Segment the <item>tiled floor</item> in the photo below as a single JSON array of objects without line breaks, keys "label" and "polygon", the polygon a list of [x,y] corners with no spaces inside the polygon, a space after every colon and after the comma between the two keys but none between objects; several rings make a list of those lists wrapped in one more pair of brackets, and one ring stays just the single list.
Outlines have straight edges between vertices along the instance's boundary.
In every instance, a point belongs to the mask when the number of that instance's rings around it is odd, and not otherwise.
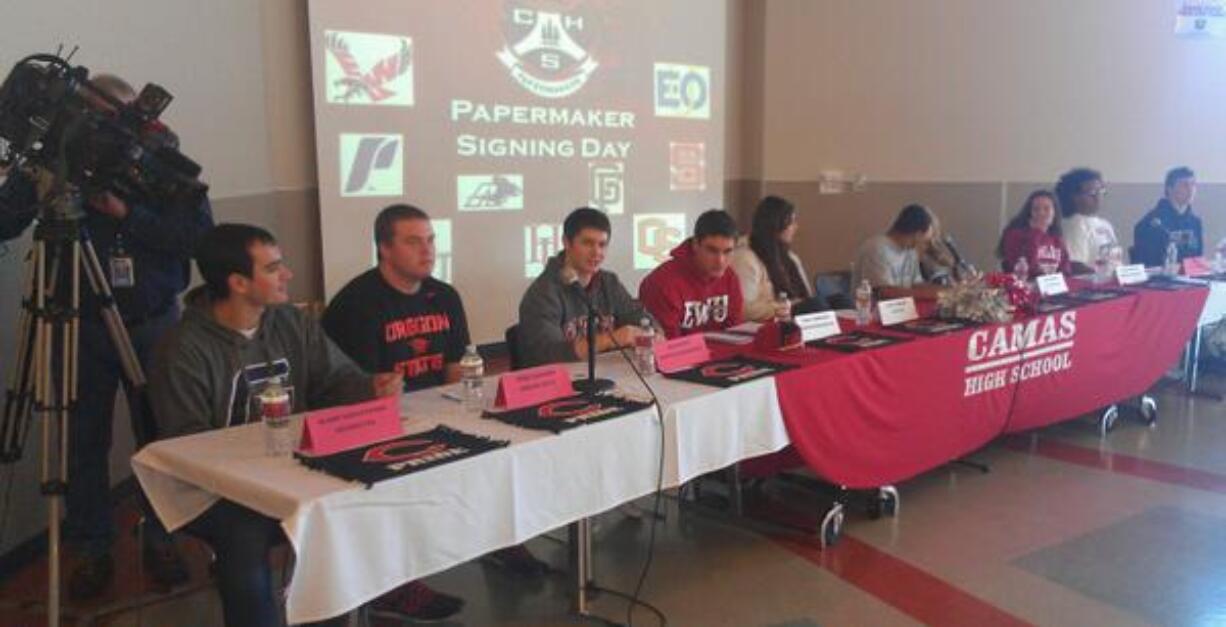
[{"label": "tiled floor", "polygon": [[[1161,419],[1153,429],[1127,419],[1103,440],[1088,418],[1000,441],[973,457],[992,466],[988,474],[957,465],[939,469],[903,484],[900,517],[872,520],[853,508],[839,544],[823,552],[816,540],[766,526],[743,526],[665,501],[668,517],[659,530],[653,565],[642,598],[666,613],[670,625],[779,627],[911,625],[1226,625],[1226,404],[1187,396],[1175,385],[1160,390]],[[471,562],[428,579],[432,586],[467,598],[468,606],[454,625],[553,625],[592,624],[569,616],[569,579],[564,573],[541,581],[518,581],[491,567]],[[600,518],[596,539],[596,582],[615,591],[632,591],[645,555],[648,524],[614,512]],[[217,625],[220,617],[214,590],[207,588],[168,602],[106,619],[109,625]],[[788,485],[769,483],[765,489],[770,517],[786,507],[789,520],[815,523],[821,510],[819,499]],[[40,564],[0,586],[3,600],[39,598],[45,570]],[[134,566],[134,543],[126,539],[116,596],[130,597],[140,589]],[[544,536],[529,543],[532,550],[561,569],[568,563],[562,542]],[[592,602],[596,615],[626,623],[626,602],[603,593]],[[39,624],[38,613],[5,610],[0,625]],[[646,610],[634,612],[634,625],[653,626],[659,622]],[[193,551],[197,581],[204,581],[202,551]],[[1226,390],[1226,380],[1211,376],[1206,387]],[[130,527],[131,513],[119,514]]]}]

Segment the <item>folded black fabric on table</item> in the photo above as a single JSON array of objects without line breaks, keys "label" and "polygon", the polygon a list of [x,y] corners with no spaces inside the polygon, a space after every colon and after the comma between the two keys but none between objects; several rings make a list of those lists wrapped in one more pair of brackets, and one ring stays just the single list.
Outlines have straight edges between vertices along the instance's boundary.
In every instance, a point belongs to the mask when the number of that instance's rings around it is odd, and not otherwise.
[{"label": "folded black fabric on table", "polygon": [[1058,295],[1051,297],[1050,301],[1067,303],[1075,306],[1089,303],[1100,302],[1117,298],[1129,295],[1131,292],[1127,290],[1116,288],[1091,288]]},{"label": "folded black fabric on table", "polygon": [[664,373],[666,377],[714,387],[725,388],[794,368],[795,366],[742,357],[733,358],[706,363],[692,368],[672,373]]},{"label": "folded black fabric on table", "polygon": [[889,327],[891,330],[905,332],[917,335],[928,336],[936,336],[978,326],[978,323],[967,320],[949,320],[933,318],[923,318],[897,324]]},{"label": "folded black fabric on table", "polygon": [[622,416],[639,411],[651,406],[652,402],[605,394],[597,395],[589,395],[579,394],[520,409],[507,411],[486,411],[482,415],[514,426],[528,429],[549,431],[557,433],[573,428]]},{"label": "folded black fabric on table", "polygon": [[495,440],[466,433],[442,426],[427,431],[408,435],[325,456],[296,455],[297,459],[306,466],[348,481],[360,482],[369,487],[380,481],[409,474],[476,455],[509,445],[509,441]]},{"label": "folded black fabric on table", "polygon": [[852,331],[846,333],[807,343],[807,346],[852,353],[886,347],[911,340],[911,337],[890,336],[864,331]]},{"label": "folded black fabric on table", "polygon": [[1169,277],[1153,277],[1144,283],[1139,284],[1135,287],[1164,291],[1175,291],[1204,287],[1203,285],[1174,279]]}]

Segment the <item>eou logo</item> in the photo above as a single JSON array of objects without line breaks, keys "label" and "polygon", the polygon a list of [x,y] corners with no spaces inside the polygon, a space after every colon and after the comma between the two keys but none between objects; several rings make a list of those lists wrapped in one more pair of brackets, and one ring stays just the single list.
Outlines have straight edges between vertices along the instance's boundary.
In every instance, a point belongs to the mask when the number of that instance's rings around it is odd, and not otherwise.
[{"label": "eou logo", "polygon": [[655,114],[659,117],[710,119],[710,71],[708,67],[661,63],[656,63],[654,66]]}]

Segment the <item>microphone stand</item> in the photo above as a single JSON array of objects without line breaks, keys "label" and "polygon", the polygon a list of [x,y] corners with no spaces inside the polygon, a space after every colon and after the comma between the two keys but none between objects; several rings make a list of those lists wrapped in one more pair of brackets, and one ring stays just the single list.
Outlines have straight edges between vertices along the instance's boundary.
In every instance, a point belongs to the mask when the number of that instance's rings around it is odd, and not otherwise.
[{"label": "microphone stand", "polygon": [[955,262],[955,276],[951,277],[956,283],[960,277],[958,275],[964,274],[967,276],[975,275],[976,270],[974,266],[964,260],[951,237],[947,233],[943,239],[944,243],[954,258]]},{"label": "microphone stand", "polygon": [[572,286],[579,292],[587,309],[587,327],[586,331],[587,345],[588,375],[587,379],[573,382],[573,387],[580,392],[586,394],[595,394],[613,389],[616,385],[612,380],[597,378],[595,373],[597,349],[596,350],[597,327],[599,320],[598,313],[594,303],[583,288],[577,282]]}]

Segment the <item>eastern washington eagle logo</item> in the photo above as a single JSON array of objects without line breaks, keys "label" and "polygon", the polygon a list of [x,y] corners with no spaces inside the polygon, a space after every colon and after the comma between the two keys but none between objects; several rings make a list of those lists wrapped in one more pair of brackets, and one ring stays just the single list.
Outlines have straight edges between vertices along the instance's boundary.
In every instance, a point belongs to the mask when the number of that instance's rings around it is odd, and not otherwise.
[{"label": "eastern washington eagle logo", "polygon": [[325,34],[325,48],[327,52],[326,85],[327,101],[331,103],[350,104],[411,106],[413,102],[413,49],[410,37],[328,31]]}]

